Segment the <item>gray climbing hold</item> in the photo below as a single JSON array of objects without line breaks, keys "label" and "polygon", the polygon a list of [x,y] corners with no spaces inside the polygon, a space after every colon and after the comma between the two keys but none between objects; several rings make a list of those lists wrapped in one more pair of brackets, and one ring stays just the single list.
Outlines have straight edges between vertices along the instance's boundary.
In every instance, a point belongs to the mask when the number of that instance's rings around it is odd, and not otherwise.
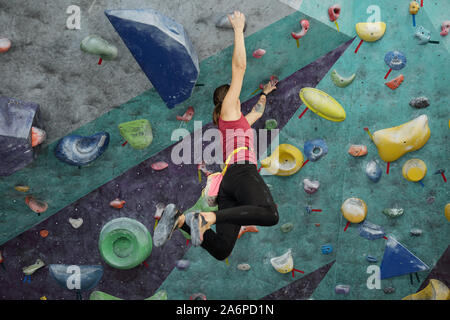
[{"label": "gray climbing hold", "polygon": [[410,230],[411,237],[412,236],[421,236],[422,232],[422,230],[417,228],[414,228]]},{"label": "gray climbing hold", "polygon": [[408,103],[412,106],[412,107],[420,109],[428,107],[430,104],[429,99],[425,97],[418,97],[413,99]]},{"label": "gray climbing hold", "polygon": [[395,292],[395,288],[391,287],[387,287],[383,289],[383,292],[386,294],[391,294]]},{"label": "gray climbing hold", "polygon": [[367,261],[373,263],[375,263],[379,260],[375,257],[370,255],[367,255],[366,259]]}]

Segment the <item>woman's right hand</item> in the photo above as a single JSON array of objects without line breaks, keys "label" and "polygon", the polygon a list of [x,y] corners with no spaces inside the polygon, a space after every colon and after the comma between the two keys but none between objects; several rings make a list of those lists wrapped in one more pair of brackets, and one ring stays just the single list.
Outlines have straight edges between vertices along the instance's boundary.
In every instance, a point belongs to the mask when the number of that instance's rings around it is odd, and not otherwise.
[{"label": "woman's right hand", "polygon": [[266,95],[272,92],[272,91],[277,89],[275,84],[271,81],[268,82],[268,83],[263,86],[263,91]]},{"label": "woman's right hand", "polygon": [[231,15],[229,14],[227,15],[229,20],[235,31],[243,31],[243,30],[245,26],[245,15],[239,11],[233,11],[235,12]]}]

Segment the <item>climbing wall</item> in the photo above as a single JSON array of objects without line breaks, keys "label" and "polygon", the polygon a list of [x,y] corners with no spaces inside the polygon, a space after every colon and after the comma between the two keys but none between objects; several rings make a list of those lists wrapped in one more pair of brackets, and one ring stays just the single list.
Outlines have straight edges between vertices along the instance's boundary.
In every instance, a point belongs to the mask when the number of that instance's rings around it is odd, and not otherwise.
[{"label": "climbing wall", "polygon": [[[339,21],[340,33],[328,19],[327,10],[332,1],[280,1],[300,10],[247,37],[247,70],[241,97],[244,110],[249,111],[256,101],[252,94],[262,80],[275,73],[281,79],[277,90],[269,99],[265,117],[254,125],[262,129],[267,118],[276,118],[280,124],[279,142],[292,144],[302,150],[306,141],[318,138],[325,139],[329,149],[328,154],[316,162],[309,162],[296,174],[290,177],[264,176],[280,212],[279,225],[272,227],[259,227],[259,233],[247,233],[242,236],[227,261],[216,261],[200,248],[192,248],[178,231],[168,246],[153,249],[145,265],[129,270],[112,269],[101,258],[97,246],[98,236],[103,225],[116,217],[131,217],[141,222],[153,233],[155,204],[174,202],[184,211],[196,204],[206,180],[198,181],[196,165],[174,165],[170,163],[170,153],[176,142],[170,139],[172,130],[182,128],[193,133],[194,122],[181,123],[175,119],[190,105],[195,107],[194,120],[202,121],[204,130],[211,126],[211,96],[215,87],[230,81],[232,46],[202,61],[197,82],[205,85],[195,88],[191,97],[181,105],[169,110],[153,88],[73,132],[84,136],[103,130],[111,134],[110,146],[103,156],[87,167],[70,167],[55,158],[53,152],[56,142],[42,149],[38,157],[30,166],[0,180],[0,192],[5,200],[0,203],[0,246],[6,270],[0,270],[0,279],[9,290],[0,289],[1,299],[37,299],[44,295],[49,299],[74,299],[73,293],[58,286],[51,278],[46,267],[33,274],[31,283],[22,282],[22,269],[40,258],[47,264],[102,264],[106,270],[96,289],[124,299],[144,299],[164,288],[169,299],[187,299],[195,293],[203,293],[210,299],[399,299],[422,288],[430,271],[449,286],[448,262],[449,224],[443,213],[448,197],[448,186],[434,171],[448,167],[448,102],[449,38],[440,37],[437,21],[442,21],[442,12],[449,12],[449,5],[427,1],[416,18],[417,24],[432,30],[432,39],[441,40],[440,44],[418,45],[412,35],[414,31],[407,3],[393,4],[389,1],[377,1],[381,20],[387,23],[386,35],[378,42],[362,44],[358,52],[354,52],[360,42],[353,28],[356,22],[364,22],[371,16],[370,1],[345,2]],[[366,202],[368,209],[366,220],[383,227],[387,237],[394,237],[430,267],[411,282],[408,275],[382,280],[380,289],[368,289],[368,265],[380,266],[387,239],[368,240],[359,236],[357,223],[348,226],[340,211],[341,202],[350,197],[358,197]],[[389,172],[363,128],[368,127],[372,132],[404,123],[422,114],[428,115],[431,137],[424,147],[391,163]],[[299,89],[309,86],[323,90],[339,101],[346,111],[346,120],[340,123],[328,121],[309,111],[299,118],[305,108],[298,96]],[[154,140],[148,149],[136,150],[124,145],[117,127],[122,122],[147,118],[152,124]],[[406,78],[395,92],[384,86],[387,69],[383,59],[386,52],[400,49],[408,58],[406,68],[391,73],[389,80],[402,73]],[[412,158],[421,158],[429,168],[422,185],[406,181],[400,173],[404,162]],[[13,189],[14,185],[28,185],[33,196],[48,203],[49,209],[39,216],[31,211],[24,202],[25,194]],[[270,265],[270,259],[284,253],[292,249],[295,268],[303,272],[280,274]],[[375,183],[367,178],[364,171],[367,161],[377,159],[383,171],[380,181]],[[336,87],[329,76],[333,69],[346,76],[355,73],[357,78],[346,88]],[[351,143],[368,145],[368,156],[354,159],[346,152]],[[310,29],[297,45],[289,33],[299,30],[301,18],[310,20]],[[308,196],[303,190],[303,178],[319,180],[321,185],[317,193]],[[428,96],[431,106],[421,110],[410,107],[409,100],[419,96]],[[406,212],[398,218],[387,218],[381,210],[399,206]],[[108,203],[116,197],[128,201],[122,210],[112,209]],[[157,161],[167,161],[170,167],[159,173],[149,166]],[[334,287],[339,284],[351,286],[349,295],[335,294]],[[185,271],[174,268],[178,259],[188,259],[191,265]],[[73,229],[68,222],[69,217],[84,219],[80,229]],[[251,52],[263,47],[267,52],[262,59],[253,59]],[[331,254],[322,254],[320,247],[328,243],[334,248]],[[286,223],[293,223],[293,230],[284,234],[279,227]],[[424,232],[418,237],[412,237],[409,231],[418,227]],[[252,267],[249,271],[238,270],[237,265],[245,263]],[[49,231],[49,236],[43,239],[38,232],[44,229]],[[308,213],[305,209],[307,205],[322,210]],[[396,292],[385,294],[383,288],[394,287]],[[371,263],[366,260],[368,254],[379,260]]]}]

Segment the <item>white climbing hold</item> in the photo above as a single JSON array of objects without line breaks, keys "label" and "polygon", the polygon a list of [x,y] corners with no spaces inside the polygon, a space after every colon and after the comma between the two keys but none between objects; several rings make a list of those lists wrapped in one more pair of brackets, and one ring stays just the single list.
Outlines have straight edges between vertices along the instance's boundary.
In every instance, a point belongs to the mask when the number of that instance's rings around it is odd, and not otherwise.
[{"label": "white climbing hold", "polygon": [[78,229],[83,223],[83,219],[81,218],[73,219],[75,218],[69,218],[69,222],[72,226],[73,228]]}]

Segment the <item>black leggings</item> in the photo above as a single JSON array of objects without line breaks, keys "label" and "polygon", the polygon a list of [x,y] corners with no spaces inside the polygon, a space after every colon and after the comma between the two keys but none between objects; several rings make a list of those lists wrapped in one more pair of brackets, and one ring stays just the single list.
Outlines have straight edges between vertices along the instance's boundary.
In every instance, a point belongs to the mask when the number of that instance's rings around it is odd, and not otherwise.
[{"label": "black leggings", "polygon": [[[279,219],[277,208],[266,184],[258,172],[254,164],[232,164],[228,168],[220,186],[217,202],[219,211],[216,211],[216,232],[210,229],[205,232],[203,238],[202,247],[218,260],[224,260],[230,255],[235,245],[241,226],[253,225],[264,226],[272,226],[277,224]],[[182,229],[188,232],[190,231],[188,225],[184,224]]]}]

